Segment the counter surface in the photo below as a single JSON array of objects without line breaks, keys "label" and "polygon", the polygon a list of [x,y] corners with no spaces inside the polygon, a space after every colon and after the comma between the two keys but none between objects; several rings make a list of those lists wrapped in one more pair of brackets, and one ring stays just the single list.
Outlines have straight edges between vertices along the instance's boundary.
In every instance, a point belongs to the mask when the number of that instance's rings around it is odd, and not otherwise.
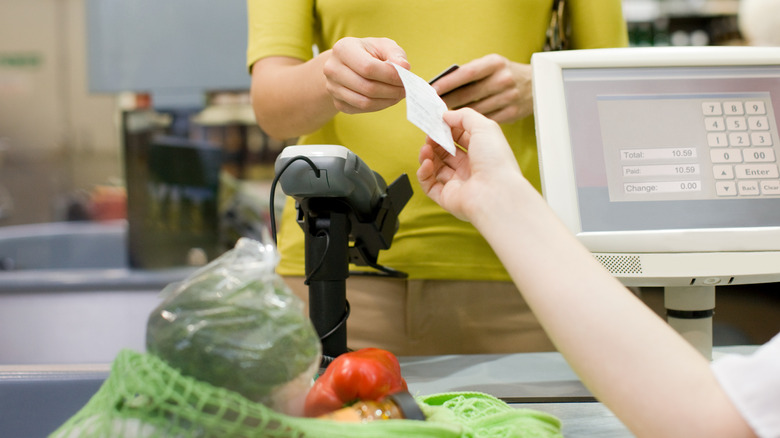
[{"label": "counter surface", "polygon": [[586,437],[621,438],[634,436],[614,415],[607,407],[596,401],[590,392],[584,386],[559,353],[522,353],[507,355],[461,355],[400,358],[403,373],[413,394],[428,394],[452,391],[476,391],[488,393],[505,401],[514,407],[532,409],[552,414],[561,420],[563,433],[568,438]]}]

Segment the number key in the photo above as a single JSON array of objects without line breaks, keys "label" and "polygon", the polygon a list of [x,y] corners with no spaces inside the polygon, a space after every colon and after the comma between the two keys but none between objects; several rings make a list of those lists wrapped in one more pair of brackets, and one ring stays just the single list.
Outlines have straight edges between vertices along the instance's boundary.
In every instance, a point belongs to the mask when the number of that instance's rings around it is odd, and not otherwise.
[{"label": "number key", "polygon": [[723,106],[724,108],[724,114],[729,115],[744,115],[744,110],[743,103],[739,101],[732,101],[728,102],[724,102]]},{"label": "number key", "polygon": [[731,146],[742,147],[750,146],[751,145],[750,141],[750,137],[748,133],[742,132],[729,133],[729,141]]},{"label": "number key", "polygon": [[775,162],[775,154],[773,148],[751,148],[750,150],[746,150],[744,154],[744,162]]},{"label": "number key", "polygon": [[759,115],[766,114],[766,109],[764,101],[749,101],[745,102],[746,114],[751,115]]},{"label": "number key", "polygon": [[757,132],[751,134],[751,141],[753,145],[760,146],[770,146],[773,144],[771,135],[767,132]]},{"label": "number key", "polygon": [[769,130],[770,126],[768,122],[768,118],[761,116],[754,116],[748,118],[748,123],[751,130]]},{"label": "number key", "polygon": [[720,102],[702,102],[702,111],[703,115],[708,116],[717,116],[723,114],[721,104]]},{"label": "number key", "polygon": [[726,133],[707,133],[708,145],[711,147],[724,147],[728,146],[728,138]]},{"label": "number key", "polygon": [[728,130],[735,131],[746,131],[748,127],[745,117],[727,117],[726,120],[726,125]]},{"label": "number key", "polygon": [[711,149],[710,151],[711,161],[714,163],[738,163],[742,162],[742,155],[740,150],[736,149]]},{"label": "number key", "polygon": [[708,131],[725,131],[726,130],[724,119],[721,117],[705,117],[705,129]]}]

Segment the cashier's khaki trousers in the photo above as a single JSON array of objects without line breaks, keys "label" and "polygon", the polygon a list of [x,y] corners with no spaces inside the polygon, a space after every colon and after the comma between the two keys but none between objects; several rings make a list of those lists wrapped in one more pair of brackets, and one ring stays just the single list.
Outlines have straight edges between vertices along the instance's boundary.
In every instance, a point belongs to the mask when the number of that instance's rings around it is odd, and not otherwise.
[{"label": "cashier's khaki trousers", "polygon": [[[384,348],[400,356],[456,354],[486,354],[543,351],[553,351],[554,347],[512,282],[390,279],[365,276],[352,276],[347,279],[347,297],[352,311],[347,323],[347,340],[349,349],[372,347]],[[285,281],[304,302],[308,302],[308,288],[301,277],[285,277]]]}]

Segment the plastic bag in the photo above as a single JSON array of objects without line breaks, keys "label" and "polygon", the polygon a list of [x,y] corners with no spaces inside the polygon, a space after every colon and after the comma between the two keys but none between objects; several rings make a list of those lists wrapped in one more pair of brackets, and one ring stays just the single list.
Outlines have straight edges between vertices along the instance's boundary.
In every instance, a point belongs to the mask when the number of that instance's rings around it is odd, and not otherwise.
[{"label": "plastic bag", "polygon": [[304,313],[303,304],[289,289],[274,271],[279,257],[274,247],[243,237],[236,246],[182,282],[169,285],[163,292],[164,300],[150,315],[147,326],[146,349],[187,376],[240,393],[247,398],[289,415],[301,415],[304,396],[312,385],[313,377],[320,363],[321,344],[309,318]]}]

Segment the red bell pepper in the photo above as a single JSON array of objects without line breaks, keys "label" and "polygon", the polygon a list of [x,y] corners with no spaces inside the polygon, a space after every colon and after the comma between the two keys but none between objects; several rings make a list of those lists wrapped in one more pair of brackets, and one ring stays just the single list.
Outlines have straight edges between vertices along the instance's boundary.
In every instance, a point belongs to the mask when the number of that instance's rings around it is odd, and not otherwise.
[{"label": "red bell pepper", "polygon": [[342,354],[329,364],[325,371],[316,381],[306,397],[304,409],[305,416],[316,417],[337,410],[358,400],[379,400],[392,393],[408,390],[407,384],[401,374],[400,365],[396,356],[386,350],[375,348],[366,348]]}]

